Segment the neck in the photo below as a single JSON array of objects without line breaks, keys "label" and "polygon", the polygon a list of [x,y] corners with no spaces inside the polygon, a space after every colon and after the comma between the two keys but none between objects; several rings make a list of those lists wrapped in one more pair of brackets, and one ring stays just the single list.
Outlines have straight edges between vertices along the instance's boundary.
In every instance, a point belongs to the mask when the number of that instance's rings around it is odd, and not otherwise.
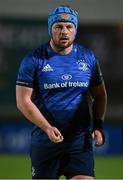
[{"label": "neck", "polygon": [[60,54],[63,55],[69,54],[72,50],[73,46],[73,44],[72,44],[68,47],[59,47],[54,44],[51,38],[50,43],[50,44],[52,48],[55,52]]}]

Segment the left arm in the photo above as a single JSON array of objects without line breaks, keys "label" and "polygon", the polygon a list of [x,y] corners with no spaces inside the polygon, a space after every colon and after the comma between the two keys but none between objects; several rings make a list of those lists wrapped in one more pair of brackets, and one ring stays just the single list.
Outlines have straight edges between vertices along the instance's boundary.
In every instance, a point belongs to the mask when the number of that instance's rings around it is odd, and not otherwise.
[{"label": "left arm", "polygon": [[90,92],[91,95],[93,99],[92,111],[93,115],[93,124],[94,126],[92,135],[95,140],[97,146],[103,145],[105,140],[103,130],[103,123],[105,116],[106,109],[107,105],[107,95],[105,87],[103,80],[102,83],[96,86],[91,87]]},{"label": "left arm", "polygon": [[104,122],[105,115],[107,104],[107,95],[105,87],[104,82],[103,82],[97,86],[92,87],[90,91],[91,95],[93,99],[93,118],[96,119],[102,119]]}]

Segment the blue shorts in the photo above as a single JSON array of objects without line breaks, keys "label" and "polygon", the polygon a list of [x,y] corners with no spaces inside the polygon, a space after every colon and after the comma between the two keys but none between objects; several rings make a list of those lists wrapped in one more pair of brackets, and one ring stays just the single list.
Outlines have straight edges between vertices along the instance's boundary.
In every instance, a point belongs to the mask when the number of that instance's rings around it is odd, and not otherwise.
[{"label": "blue shorts", "polygon": [[84,133],[74,136],[73,138],[64,140],[62,143],[56,144],[50,141],[48,138],[44,140],[39,144],[32,144],[31,147],[31,152],[32,172],[32,179],[57,179],[62,175],[66,176],[67,180],[77,175],[82,175],[93,176],[94,178],[94,162],[92,144],[92,138],[90,133],[85,133],[84,131]]}]

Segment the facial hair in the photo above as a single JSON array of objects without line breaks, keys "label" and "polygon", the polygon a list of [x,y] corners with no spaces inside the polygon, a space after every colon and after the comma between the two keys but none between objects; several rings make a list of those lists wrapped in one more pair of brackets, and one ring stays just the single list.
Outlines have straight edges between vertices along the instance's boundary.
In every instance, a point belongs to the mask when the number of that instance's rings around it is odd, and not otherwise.
[{"label": "facial hair", "polygon": [[[52,39],[51,37],[53,45],[58,49],[65,49],[69,47],[73,44],[74,40],[75,39],[69,40],[70,39],[66,37],[62,37],[58,40],[55,40],[53,36],[52,35]],[[59,42],[65,39],[69,41],[65,44],[66,43],[61,43]]]}]

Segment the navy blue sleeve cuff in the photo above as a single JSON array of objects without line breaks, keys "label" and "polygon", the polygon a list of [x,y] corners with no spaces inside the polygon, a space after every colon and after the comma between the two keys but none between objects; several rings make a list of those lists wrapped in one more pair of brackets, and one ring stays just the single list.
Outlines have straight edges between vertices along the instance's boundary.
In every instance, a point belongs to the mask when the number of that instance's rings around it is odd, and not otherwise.
[{"label": "navy blue sleeve cuff", "polygon": [[23,81],[17,80],[16,83],[16,85],[25,86],[23,87],[28,87],[32,88],[33,87],[32,83]]}]

